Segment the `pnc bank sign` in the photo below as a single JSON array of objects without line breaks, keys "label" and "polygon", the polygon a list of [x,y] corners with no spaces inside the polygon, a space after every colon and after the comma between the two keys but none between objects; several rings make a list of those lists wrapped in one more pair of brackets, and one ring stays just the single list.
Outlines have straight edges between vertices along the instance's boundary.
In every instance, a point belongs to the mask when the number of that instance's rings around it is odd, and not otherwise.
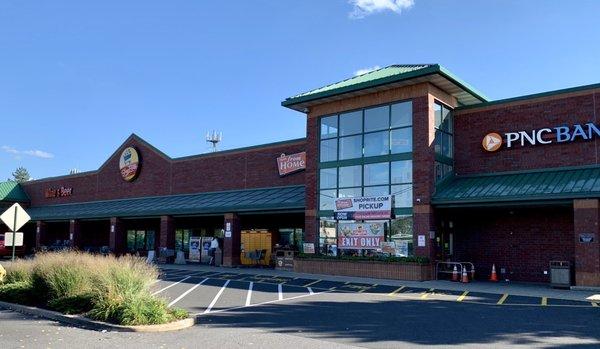
[{"label": "pnc bank sign", "polygon": [[503,145],[507,148],[542,145],[557,143],[569,143],[578,140],[591,140],[596,137],[600,137],[600,127],[591,122],[584,124],[576,124],[572,126],[560,126],[549,128],[549,127],[527,131],[506,132],[502,135],[495,132],[489,133],[485,135],[482,141],[483,149],[489,152],[494,152],[500,149]]}]

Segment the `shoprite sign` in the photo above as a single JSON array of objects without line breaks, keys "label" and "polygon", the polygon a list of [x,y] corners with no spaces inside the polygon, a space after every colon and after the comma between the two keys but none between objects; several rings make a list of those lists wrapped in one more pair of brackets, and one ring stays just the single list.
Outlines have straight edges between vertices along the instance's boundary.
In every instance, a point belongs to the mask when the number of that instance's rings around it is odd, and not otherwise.
[{"label": "shoprite sign", "polygon": [[343,198],[339,198],[335,200],[335,204],[334,215],[336,220],[362,220],[385,219],[392,219],[393,195],[386,195],[384,196],[361,197]]},{"label": "shoprite sign", "polygon": [[373,223],[339,223],[338,246],[337,244],[338,249],[380,249],[381,245],[384,240],[384,233],[383,224],[380,222],[375,222]]},{"label": "shoprite sign", "polygon": [[588,141],[600,136],[600,128],[591,122],[584,124],[575,124],[572,126],[566,126],[548,127],[526,131],[505,132],[503,136],[495,132],[489,133],[485,135],[482,141],[482,145],[485,151],[494,152],[500,149],[504,143],[508,149],[518,146],[522,147],[527,146],[543,145],[555,143],[568,143],[580,140]]},{"label": "shoprite sign", "polygon": [[283,176],[306,169],[306,152],[301,152],[294,154],[289,155],[281,154],[277,159],[278,168],[280,176]]},{"label": "shoprite sign", "polygon": [[126,181],[131,182],[136,178],[139,173],[140,167],[140,157],[138,151],[133,147],[126,147],[123,151],[120,157],[119,162],[119,167],[122,178]]}]

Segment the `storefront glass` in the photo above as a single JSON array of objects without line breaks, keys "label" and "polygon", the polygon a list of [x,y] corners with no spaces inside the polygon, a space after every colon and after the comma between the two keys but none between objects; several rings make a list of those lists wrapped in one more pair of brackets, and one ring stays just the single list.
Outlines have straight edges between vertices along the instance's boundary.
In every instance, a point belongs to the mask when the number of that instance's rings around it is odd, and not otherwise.
[{"label": "storefront glass", "polygon": [[151,230],[127,230],[127,234],[126,238],[127,244],[127,251],[132,253],[137,252],[145,251],[154,250],[155,246],[155,232]]},{"label": "storefront glass", "polygon": [[442,180],[453,173],[453,121],[452,112],[450,108],[438,102],[436,102],[434,106],[435,122],[435,135],[434,146],[436,155],[435,170],[435,177],[436,181]]}]

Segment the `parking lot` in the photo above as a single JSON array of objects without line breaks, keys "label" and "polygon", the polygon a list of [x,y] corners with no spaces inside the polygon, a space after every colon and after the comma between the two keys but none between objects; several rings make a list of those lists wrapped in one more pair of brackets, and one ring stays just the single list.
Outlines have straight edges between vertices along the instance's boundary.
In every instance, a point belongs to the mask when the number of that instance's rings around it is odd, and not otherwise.
[{"label": "parking lot", "polygon": [[171,306],[184,308],[195,316],[199,316],[244,308],[295,300],[307,299],[325,293],[345,293],[360,294],[388,299],[401,298],[418,301],[437,301],[459,303],[468,303],[495,306],[561,307],[590,308],[599,307],[597,302],[517,295],[437,289],[408,286],[396,286],[367,283],[344,282],[321,279],[297,278],[275,275],[263,275],[237,271],[228,272],[204,270],[199,271],[170,269],[166,268],[162,270],[160,279],[152,286],[153,293],[165,299]]}]

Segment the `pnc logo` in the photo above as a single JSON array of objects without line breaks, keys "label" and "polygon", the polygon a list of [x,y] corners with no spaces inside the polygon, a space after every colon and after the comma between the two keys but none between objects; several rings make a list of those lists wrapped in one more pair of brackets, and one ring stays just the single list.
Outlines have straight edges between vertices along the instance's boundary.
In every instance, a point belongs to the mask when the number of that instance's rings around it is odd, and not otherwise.
[{"label": "pnc logo", "polygon": [[488,134],[483,138],[482,145],[485,150],[489,152],[494,152],[498,150],[501,146],[502,144],[502,138],[500,134],[494,132]]}]

